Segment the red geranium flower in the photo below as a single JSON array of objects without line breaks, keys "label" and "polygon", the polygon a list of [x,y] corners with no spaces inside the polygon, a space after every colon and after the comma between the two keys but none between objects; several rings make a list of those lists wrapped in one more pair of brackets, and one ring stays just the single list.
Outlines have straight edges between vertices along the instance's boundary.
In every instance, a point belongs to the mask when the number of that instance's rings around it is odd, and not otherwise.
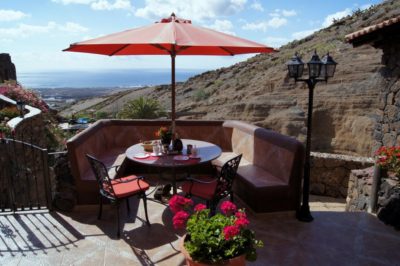
[{"label": "red geranium flower", "polygon": [[221,205],[221,212],[226,215],[231,215],[235,213],[237,209],[236,205],[233,203],[229,201],[224,201]]},{"label": "red geranium flower", "polygon": [[173,218],[173,225],[175,229],[181,229],[185,228],[187,220],[188,220],[189,216],[190,215],[186,212],[184,211],[180,211],[176,213]]},{"label": "red geranium flower", "polygon": [[193,205],[193,201],[190,199],[183,197],[179,195],[174,195],[169,201],[169,206],[172,212],[175,213],[176,213],[185,209],[187,209],[191,206]]},{"label": "red geranium flower", "polygon": [[194,211],[198,212],[202,210],[206,209],[206,205],[199,203],[201,204],[197,204],[194,208]]},{"label": "red geranium flower", "polygon": [[229,240],[233,238],[235,236],[239,234],[240,230],[241,229],[237,226],[233,225],[234,226],[226,226],[223,230],[225,240]]}]

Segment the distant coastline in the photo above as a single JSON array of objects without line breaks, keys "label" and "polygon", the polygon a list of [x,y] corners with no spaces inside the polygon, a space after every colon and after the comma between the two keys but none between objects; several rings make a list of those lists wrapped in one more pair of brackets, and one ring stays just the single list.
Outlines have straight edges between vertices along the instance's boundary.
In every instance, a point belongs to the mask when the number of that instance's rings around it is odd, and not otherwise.
[{"label": "distant coastline", "polygon": [[[105,70],[69,71],[57,71],[35,72],[25,72],[17,73],[18,80],[24,87],[35,89],[48,89],[63,88],[76,89],[109,88],[128,88],[150,86],[165,84],[170,83],[171,77],[171,73],[169,69],[113,69],[111,70]],[[185,81],[189,78],[205,71],[200,69],[178,69],[176,72],[176,81],[181,82]]]},{"label": "distant coastline", "polygon": [[[149,86],[168,84],[171,82],[171,73],[169,69],[133,69],[129,70],[125,69],[117,70],[111,70],[87,71],[57,71],[35,72],[25,72],[17,73],[18,81],[25,87],[37,91],[50,107],[57,109],[61,109],[80,100],[108,95],[121,91],[128,90],[132,90]],[[205,71],[206,70],[190,70],[180,69],[176,71],[176,82],[183,82],[192,77]]]}]

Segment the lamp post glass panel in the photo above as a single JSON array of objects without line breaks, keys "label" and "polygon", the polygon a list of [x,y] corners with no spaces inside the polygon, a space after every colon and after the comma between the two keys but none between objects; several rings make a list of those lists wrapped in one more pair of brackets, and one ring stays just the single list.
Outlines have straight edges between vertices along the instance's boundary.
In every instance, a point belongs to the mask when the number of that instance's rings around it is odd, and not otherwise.
[{"label": "lamp post glass panel", "polygon": [[26,102],[21,101],[17,101],[16,104],[17,109],[20,113],[20,116],[23,117],[24,117],[25,103]]},{"label": "lamp post glass panel", "polygon": [[294,78],[296,82],[299,81],[305,82],[308,86],[309,92],[309,96],[307,120],[307,132],[306,145],[304,169],[303,182],[302,203],[296,215],[299,221],[310,222],[314,219],[313,218],[310,212],[309,203],[310,170],[311,165],[310,164],[311,140],[312,124],[313,100],[313,94],[316,83],[320,81],[325,81],[334,76],[335,69],[337,64],[329,54],[329,52],[321,61],[315,50],[315,52],[311,59],[307,64],[309,75],[308,79],[301,79],[304,68],[304,64],[297,53],[291,58],[287,64],[289,77]]}]

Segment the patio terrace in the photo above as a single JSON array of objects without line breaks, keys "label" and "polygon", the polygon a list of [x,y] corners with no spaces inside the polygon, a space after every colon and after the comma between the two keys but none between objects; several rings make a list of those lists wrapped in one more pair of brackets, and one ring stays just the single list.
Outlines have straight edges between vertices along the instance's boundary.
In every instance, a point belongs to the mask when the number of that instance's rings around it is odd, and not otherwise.
[{"label": "patio terrace", "polygon": [[[158,202],[148,200],[151,227],[145,226],[143,206],[135,197],[130,200],[131,216],[127,217],[126,208],[121,207],[123,230],[120,240],[115,237],[116,213],[109,204],[104,208],[102,220],[97,220],[97,205],[80,205],[72,213],[40,212],[0,215],[0,265],[184,265],[184,259],[179,250],[179,239],[185,232],[172,229],[172,214],[166,206]],[[258,250],[259,257],[257,261],[248,265],[398,265],[400,258],[398,251],[400,244],[400,234],[391,227],[385,225],[371,214],[359,212],[344,212],[344,201],[340,200],[313,196],[311,200],[311,209],[315,220],[310,223],[303,223],[296,220],[293,212],[281,212],[262,214],[256,214],[247,209],[252,229],[256,231],[257,238],[264,241],[265,247]],[[154,185],[157,180],[148,177],[149,182]],[[243,208],[243,203],[237,202]]]}]

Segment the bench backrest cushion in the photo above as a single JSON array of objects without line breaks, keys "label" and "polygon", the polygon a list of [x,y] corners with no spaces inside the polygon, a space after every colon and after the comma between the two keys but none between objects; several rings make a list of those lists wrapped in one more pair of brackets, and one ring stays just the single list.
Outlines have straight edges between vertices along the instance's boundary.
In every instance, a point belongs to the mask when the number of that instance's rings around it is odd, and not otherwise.
[{"label": "bench backrest cushion", "polygon": [[288,184],[289,184],[294,172],[298,175],[302,168],[303,149],[303,145],[294,138],[277,133],[273,131],[238,121],[226,121],[223,126],[233,128],[232,137],[232,151],[238,154],[242,154],[245,159],[254,165],[263,169]]},{"label": "bench backrest cushion", "polygon": [[[156,138],[154,133],[162,126],[169,126],[171,122],[167,120],[100,120],[80,133],[68,140],[67,144],[71,167],[72,172],[75,178],[79,180],[93,179],[93,177],[90,166],[84,155],[89,154],[99,158],[103,158],[109,156],[113,156],[117,157],[118,155],[115,151],[123,152],[132,145],[144,140],[151,140]],[[224,150],[231,151],[231,144],[230,142],[232,130],[222,128],[223,121],[178,120],[176,123],[176,130],[181,138],[197,139],[211,142],[217,144]]]}]

